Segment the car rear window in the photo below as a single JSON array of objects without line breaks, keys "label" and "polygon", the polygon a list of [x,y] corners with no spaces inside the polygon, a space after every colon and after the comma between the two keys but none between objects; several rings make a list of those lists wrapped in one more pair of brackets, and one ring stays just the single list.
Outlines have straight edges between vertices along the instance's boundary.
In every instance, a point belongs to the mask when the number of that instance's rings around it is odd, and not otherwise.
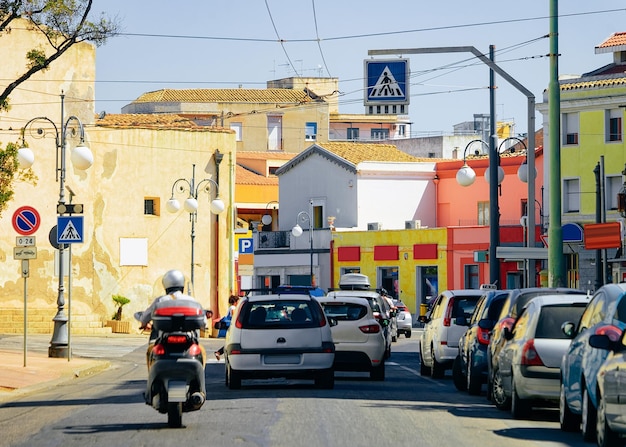
[{"label": "car rear window", "polygon": [[339,321],[355,321],[360,319],[367,315],[367,307],[356,303],[341,303],[334,302],[330,303],[323,303],[322,306],[327,317],[335,319]]},{"label": "car rear window", "polygon": [[280,300],[274,300],[247,302],[243,305],[237,320],[241,322],[242,328],[247,329],[303,328],[320,326],[320,321],[323,317],[319,306],[316,301],[310,301],[282,299]]},{"label": "car rear window", "polygon": [[455,296],[454,299],[452,313],[452,318],[463,317],[470,318],[481,296]]},{"label": "car rear window", "polygon": [[543,306],[540,313],[535,334],[535,338],[563,339],[567,338],[565,334],[561,329],[562,324],[568,321],[578,321],[586,307],[586,303],[576,303],[578,304],[555,305]]}]

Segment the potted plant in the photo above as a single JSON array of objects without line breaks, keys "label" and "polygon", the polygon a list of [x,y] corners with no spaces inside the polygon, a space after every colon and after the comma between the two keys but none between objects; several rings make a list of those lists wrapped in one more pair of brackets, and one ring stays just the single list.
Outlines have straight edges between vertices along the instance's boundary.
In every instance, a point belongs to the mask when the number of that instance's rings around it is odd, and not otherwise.
[{"label": "potted plant", "polygon": [[117,308],[113,316],[112,315],[112,320],[108,322],[107,326],[109,326],[112,328],[112,332],[117,333],[130,333],[130,322],[126,321],[122,321],[122,315],[123,307],[131,301],[126,296],[118,295],[112,295],[113,300],[117,306]]}]

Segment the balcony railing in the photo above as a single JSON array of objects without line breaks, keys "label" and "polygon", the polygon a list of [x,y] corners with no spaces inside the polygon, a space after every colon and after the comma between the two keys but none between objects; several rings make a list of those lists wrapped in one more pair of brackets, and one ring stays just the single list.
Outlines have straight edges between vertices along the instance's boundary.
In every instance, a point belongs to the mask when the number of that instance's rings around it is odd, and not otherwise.
[{"label": "balcony railing", "polygon": [[258,248],[261,249],[284,248],[290,248],[290,231],[264,231],[258,233]]}]

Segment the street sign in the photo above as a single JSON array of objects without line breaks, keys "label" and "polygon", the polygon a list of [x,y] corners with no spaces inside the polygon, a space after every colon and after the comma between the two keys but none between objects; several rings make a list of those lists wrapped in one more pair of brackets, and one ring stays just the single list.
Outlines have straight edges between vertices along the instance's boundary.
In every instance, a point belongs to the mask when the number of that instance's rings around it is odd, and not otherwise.
[{"label": "street sign", "polygon": [[37,259],[37,247],[14,247],[14,259],[18,260]]},{"label": "street sign", "polygon": [[35,246],[36,244],[36,237],[34,236],[19,236],[17,237],[16,238],[16,245],[25,247],[30,246]]},{"label": "street sign", "polygon": [[83,216],[57,216],[57,238],[56,242],[59,244],[64,243],[83,243]]},{"label": "street sign", "polygon": [[252,238],[240,238],[239,241],[239,251],[238,249],[239,254],[252,254],[254,253],[253,240]]},{"label": "street sign", "polygon": [[365,66],[365,94],[364,105],[408,105],[410,101],[409,92],[409,70],[408,59],[374,60],[364,60]]},{"label": "street sign", "polygon": [[39,213],[33,207],[27,206],[22,206],[15,211],[12,217],[13,228],[21,235],[30,235],[37,231],[41,222]]}]

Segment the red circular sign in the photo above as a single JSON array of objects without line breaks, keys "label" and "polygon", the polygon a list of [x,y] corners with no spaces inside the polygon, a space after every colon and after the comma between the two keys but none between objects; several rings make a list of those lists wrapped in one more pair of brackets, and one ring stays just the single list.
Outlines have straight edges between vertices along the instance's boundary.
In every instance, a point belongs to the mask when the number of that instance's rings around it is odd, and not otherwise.
[{"label": "red circular sign", "polygon": [[30,235],[36,232],[39,227],[41,219],[39,213],[32,207],[28,206],[24,206],[17,209],[14,213],[12,219],[13,228],[21,235]]}]

